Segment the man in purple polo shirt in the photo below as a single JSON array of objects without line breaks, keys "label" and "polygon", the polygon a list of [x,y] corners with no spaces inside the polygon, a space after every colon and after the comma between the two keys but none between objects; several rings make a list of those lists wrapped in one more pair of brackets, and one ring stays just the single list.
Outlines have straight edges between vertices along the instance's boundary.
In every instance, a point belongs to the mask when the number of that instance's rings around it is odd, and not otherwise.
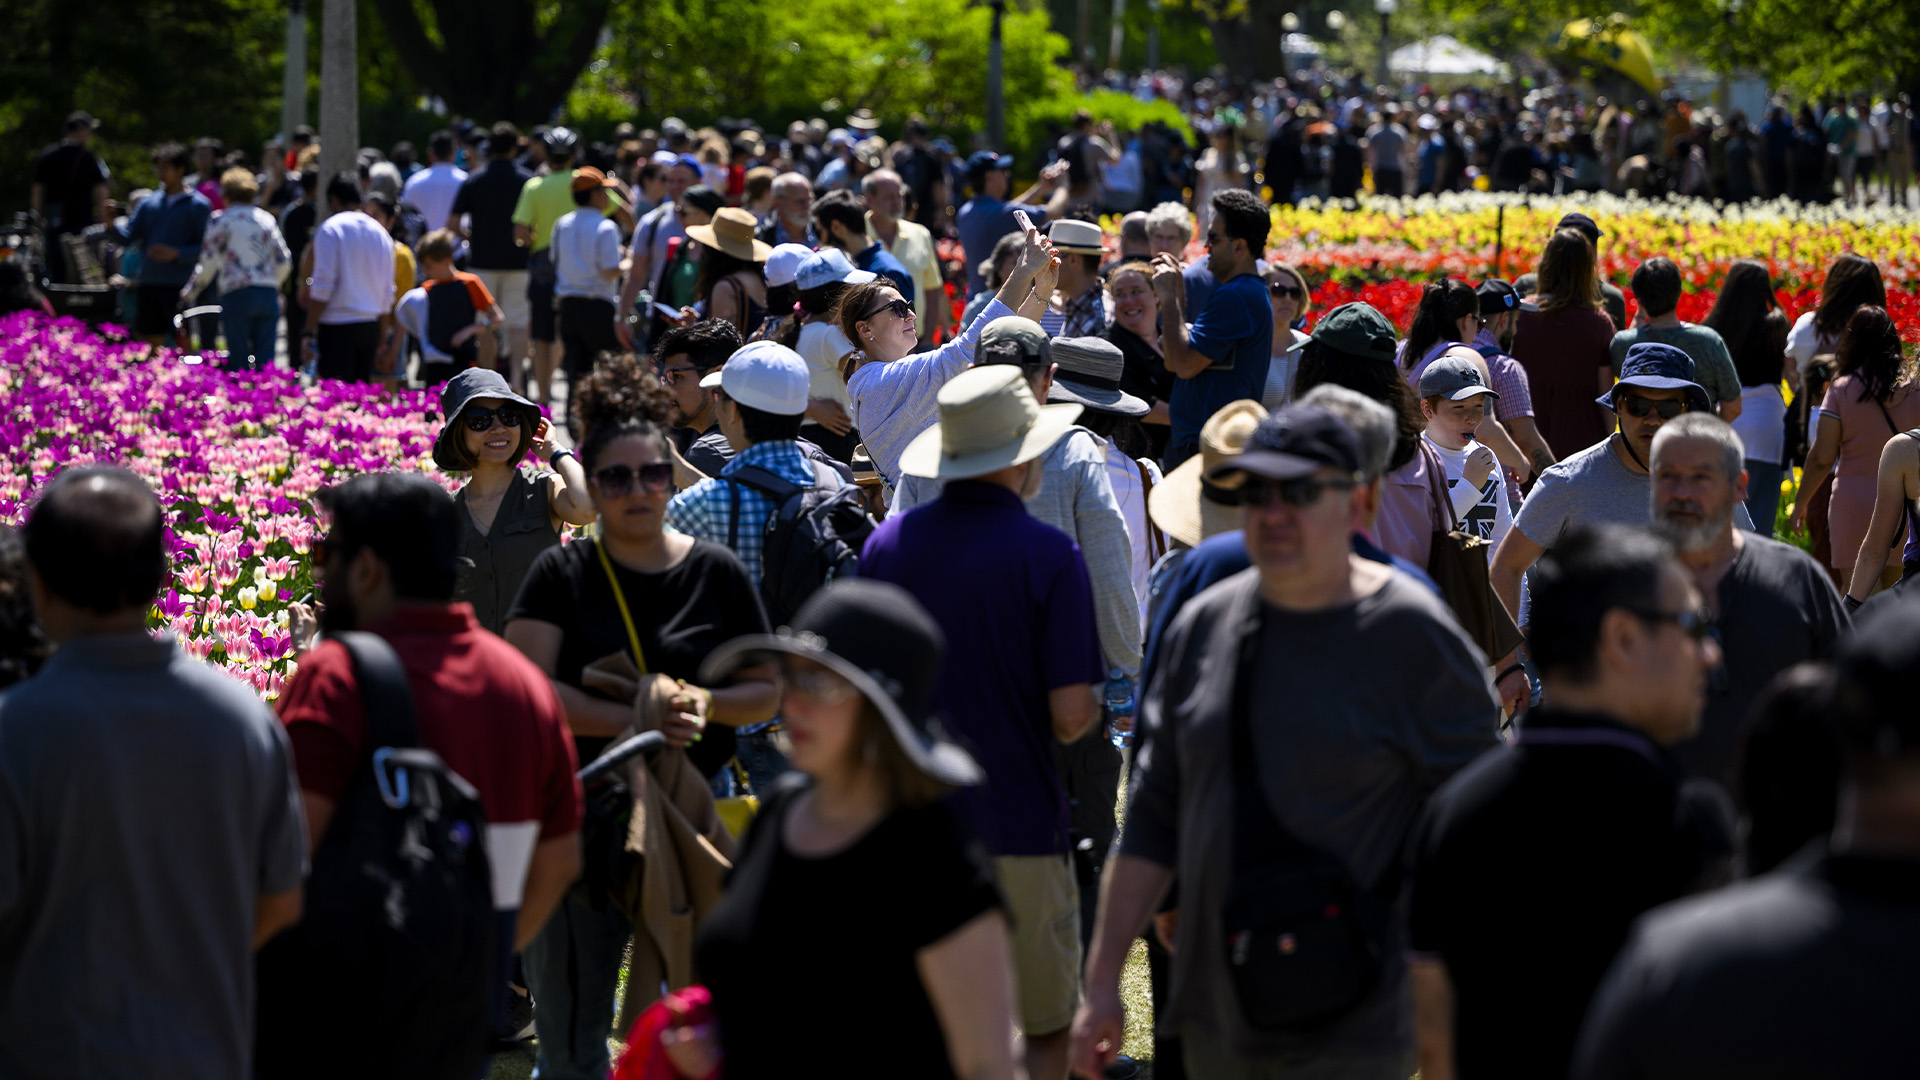
[{"label": "man in purple polo shirt", "polygon": [[1082,409],[1077,405],[1038,406],[1019,368],[993,364],[959,373],[938,392],[939,422],[908,445],[900,460],[903,473],[948,481],[939,499],[882,523],[864,546],[861,575],[902,585],[938,620],[949,646],[936,690],[935,707],[952,735],[972,752],[986,773],[986,783],[954,794],[952,804],[992,854],[1014,926],[1019,1019],[1026,1036],[1028,1075],[1035,1080],[1065,1080],[1068,1025],[1079,995],[1079,902],[1067,844],[1068,810],[1053,754],[1054,742],[1073,742],[1092,728],[1099,711],[1094,689],[1104,676],[1088,571],[1079,549],[1066,534],[1029,516],[1022,500],[1038,494],[1044,452],[1067,431]]}]

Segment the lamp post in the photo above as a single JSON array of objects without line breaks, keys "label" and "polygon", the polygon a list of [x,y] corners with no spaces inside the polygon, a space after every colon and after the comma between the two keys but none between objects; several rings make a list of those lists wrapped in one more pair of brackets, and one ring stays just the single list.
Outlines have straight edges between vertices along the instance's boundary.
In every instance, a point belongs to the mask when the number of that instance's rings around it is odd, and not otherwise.
[{"label": "lamp post", "polygon": [[990,148],[997,153],[1005,152],[1005,119],[1003,45],[1003,19],[1005,11],[1005,0],[991,0],[991,20],[987,83],[986,125]]},{"label": "lamp post", "polygon": [[[358,126],[356,5],[354,0],[324,0],[323,13],[320,102],[320,170],[322,187],[335,176],[355,169],[360,138]],[[316,200],[321,219],[327,214],[325,198]]]},{"label": "lamp post", "polygon": [[1375,87],[1386,87],[1390,81],[1389,59],[1390,45],[1390,21],[1397,7],[1396,0],[1375,0],[1375,9],[1380,19],[1380,53]]}]

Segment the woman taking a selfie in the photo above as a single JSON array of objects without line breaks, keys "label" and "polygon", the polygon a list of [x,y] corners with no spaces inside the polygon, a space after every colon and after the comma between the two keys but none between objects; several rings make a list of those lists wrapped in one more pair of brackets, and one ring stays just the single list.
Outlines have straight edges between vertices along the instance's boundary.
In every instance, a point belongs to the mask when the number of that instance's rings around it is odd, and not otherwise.
[{"label": "woman taking a selfie", "polygon": [[832,1052],[835,1078],[1020,1077],[1009,929],[990,864],[942,798],[953,786],[979,783],[984,775],[969,754],[945,738],[929,710],[944,646],[938,626],[905,589],[886,583],[855,579],[830,583],[802,608],[791,631],[738,639],[718,649],[702,671],[711,680],[745,664],[779,663],[794,771],[776,787],[742,843],[726,892],[700,931],[696,961],[711,994],[717,1029],[679,1029],[662,1040],[678,1073],[698,1078],[718,1067],[729,1080],[792,1076],[795,1051],[858,1015],[858,1039]]}]

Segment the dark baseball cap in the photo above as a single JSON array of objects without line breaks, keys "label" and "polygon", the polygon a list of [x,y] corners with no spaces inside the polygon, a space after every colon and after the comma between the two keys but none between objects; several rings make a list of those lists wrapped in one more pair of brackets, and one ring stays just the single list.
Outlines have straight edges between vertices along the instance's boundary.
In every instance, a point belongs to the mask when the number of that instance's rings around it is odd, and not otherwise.
[{"label": "dark baseball cap", "polygon": [[1443,354],[1428,364],[1421,374],[1418,385],[1418,393],[1421,398],[1442,397],[1452,401],[1459,401],[1478,395],[1485,395],[1496,399],[1500,396],[1488,387],[1477,366],[1471,361],[1461,356]]},{"label": "dark baseball cap", "polygon": [[1570,228],[1579,230],[1586,235],[1591,242],[1597,244],[1603,234],[1594,221],[1587,215],[1576,211],[1563,216],[1556,225],[1556,230]]},{"label": "dark baseball cap", "polygon": [[1379,312],[1367,303],[1355,301],[1334,308],[1318,321],[1310,338],[1294,342],[1287,352],[1303,349],[1307,341],[1317,341],[1343,352],[1391,362],[1397,362],[1397,337],[1391,323]]},{"label": "dark baseball cap", "polygon": [[1684,389],[1691,411],[1706,412],[1711,410],[1711,402],[1704,388],[1695,381],[1695,364],[1687,353],[1673,346],[1656,342],[1639,342],[1630,346],[1622,363],[1620,377],[1615,386],[1596,400],[1605,407],[1615,411],[1615,395],[1620,387],[1635,386],[1653,389]]},{"label": "dark baseball cap", "polygon": [[1256,427],[1243,452],[1216,464],[1206,478],[1216,482],[1243,473],[1283,481],[1307,476],[1326,466],[1357,477],[1361,474],[1359,442],[1349,426],[1331,412],[1315,405],[1291,404],[1271,414]]},{"label": "dark baseball cap", "polygon": [[682,197],[686,204],[702,210],[711,215],[726,205],[725,197],[714,189],[704,184],[697,184],[688,188]]},{"label": "dark baseball cap", "polygon": [[1489,318],[1519,308],[1522,302],[1519,292],[1511,283],[1503,279],[1494,278],[1483,281],[1474,289],[1478,302],[1479,315],[1483,318]]},{"label": "dark baseball cap", "polygon": [[970,175],[978,176],[991,169],[1012,169],[1015,160],[1012,155],[1005,155],[989,150],[974,152],[967,160],[967,170]]},{"label": "dark baseball cap", "polygon": [[76,110],[67,116],[65,124],[66,130],[73,131],[83,127],[91,129],[98,129],[101,123],[89,112],[85,110]]}]

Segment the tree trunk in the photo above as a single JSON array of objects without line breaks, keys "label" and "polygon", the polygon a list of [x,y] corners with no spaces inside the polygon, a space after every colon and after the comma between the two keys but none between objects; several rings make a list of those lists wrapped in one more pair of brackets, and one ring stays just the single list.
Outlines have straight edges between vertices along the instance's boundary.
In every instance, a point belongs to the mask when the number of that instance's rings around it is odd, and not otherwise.
[{"label": "tree trunk", "polygon": [[1278,78],[1284,71],[1281,46],[1284,15],[1295,8],[1295,0],[1247,0],[1244,10],[1234,18],[1209,17],[1208,26],[1222,64],[1233,77],[1243,80],[1260,80]]},{"label": "tree trunk", "polygon": [[290,0],[287,13],[283,90],[282,133],[283,145],[290,148],[294,128],[307,122],[307,14],[304,0]]},{"label": "tree trunk", "polygon": [[[320,170],[322,190],[332,177],[343,172],[355,172],[359,144],[356,0],[326,0],[323,10],[320,111]],[[316,200],[319,220],[327,216],[327,201],[322,197]]]}]

